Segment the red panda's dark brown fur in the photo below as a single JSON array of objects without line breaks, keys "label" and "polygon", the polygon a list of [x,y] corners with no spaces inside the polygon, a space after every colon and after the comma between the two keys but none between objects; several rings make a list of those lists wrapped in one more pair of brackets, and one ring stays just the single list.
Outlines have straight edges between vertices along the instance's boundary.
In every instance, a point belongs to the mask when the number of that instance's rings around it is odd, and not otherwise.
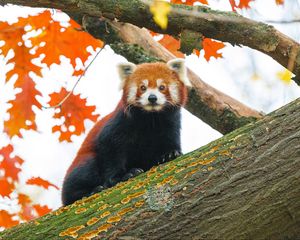
[{"label": "red panda's dark brown fur", "polygon": [[[123,87],[123,95],[118,105],[114,111],[97,122],[87,136],[67,172],[64,181],[62,193],[63,205],[71,204],[71,203],[100,189],[110,187],[120,181],[125,180],[141,172],[149,169],[153,166],[176,157],[181,153],[180,140],[180,107],[185,104],[187,96],[187,90],[185,84],[180,75],[176,70],[172,69],[165,63],[147,63],[135,66],[131,65],[124,71],[122,89]],[[136,99],[139,99],[143,93],[139,86],[147,79],[147,88],[152,89],[157,89],[156,82],[162,82],[166,86],[163,90],[157,91],[164,95],[167,101],[159,111],[146,111],[140,103],[136,100],[132,103],[128,103],[128,95],[134,85],[137,87],[136,94]],[[178,87],[178,98],[176,102],[172,99],[168,86],[172,83]]]}]

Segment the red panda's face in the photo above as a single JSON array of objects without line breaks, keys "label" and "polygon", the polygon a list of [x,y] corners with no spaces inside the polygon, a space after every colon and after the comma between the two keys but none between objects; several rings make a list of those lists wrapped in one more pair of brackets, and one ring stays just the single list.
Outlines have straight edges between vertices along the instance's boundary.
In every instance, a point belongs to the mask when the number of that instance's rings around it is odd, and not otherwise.
[{"label": "red panda's face", "polygon": [[186,100],[186,87],[189,83],[186,77],[186,71],[183,60],[179,59],[175,59],[168,62],[167,64],[163,63],[148,63],[137,65],[130,63],[123,64],[119,66],[119,72],[122,80],[123,98],[123,102],[128,106],[132,105],[133,106],[140,107],[147,111],[159,111],[163,109],[167,106],[182,106]]}]

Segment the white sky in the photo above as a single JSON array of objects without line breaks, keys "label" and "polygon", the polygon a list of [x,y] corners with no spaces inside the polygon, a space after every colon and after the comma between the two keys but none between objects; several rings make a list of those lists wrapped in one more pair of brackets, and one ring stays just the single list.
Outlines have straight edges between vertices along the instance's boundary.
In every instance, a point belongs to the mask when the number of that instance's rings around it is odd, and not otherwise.
[{"label": "white sky", "polygon": [[[269,57],[263,54],[245,47],[233,47],[229,46],[222,50],[223,58],[218,60],[212,59],[208,64],[203,57],[189,56],[185,59],[187,66],[197,73],[204,81],[229,95],[254,108],[261,111],[269,112],[300,96],[300,89],[294,84],[286,85],[276,78],[276,73],[285,69]],[[70,164],[85,136],[73,136],[73,143],[58,143],[58,134],[53,134],[51,130],[54,122],[52,118],[53,110],[37,110],[37,119],[38,131],[22,131],[23,138],[13,137],[12,142],[15,148],[15,153],[25,160],[21,178],[23,182],[30,176],[40,176],[61,187],[62,181],[66,170]],[[115,54],[110,48],[106,47],[97,58],[77,87],[74,93],[80,93],[87,98],[88,103],[97,106],[97,112],[103,116],[113,110],[122,94],[118,90],[119,81],[115,66],[120,62],[127,61],[122,57]],[[213,140],[222,136],[200,120],[183,110],[182,139],[183,152],[187,152],[196,149]],[[61,85],[71,89],[77,78],[70,79],[73,70],[64,58],[62,66],[53,65],[49,70],[43,70],[43,81],[39,81],[37,89],[44,93],[45,97],[37,99],[45,105],[48,100],[46,94],[59,90]],[[246,16],[260,20],[266,19],[273,20],[295,18],[300,18],[300,9],[295,8],[290,1],[286,0],[286,7],[278,7],[274,4],[275,0],[256,0],[256,10],[241,12]],[[3,60],[0,56],[0,148],[8,144],[9,140],[3,132],[3,119],[10,117],[5,113],[8,107],[6,102],[13,97],[12,83],[4,84],[5,76],[4,71],[6,70]],[[21,191],[30,193],[35,201],[47,204],[52,208],[60,207],[60,192],[52,188],[46,191],[34,186],[28,186],[20,185]],[[27,8],[11,7],[0,7],[0,20],[13,20],[17,16],[23,16],[32,11]],[[300,36],[299,24],[291,24],[287,25],[276,25],[276,27],[299,42]],[[227,1],[211,1],[213,8],[231,10]],[[94,124],[86,120],[86,125],[89,130]],[[254,71],[260,78],[253,81]],[[288,16],[284,13],[290,8]]]}]

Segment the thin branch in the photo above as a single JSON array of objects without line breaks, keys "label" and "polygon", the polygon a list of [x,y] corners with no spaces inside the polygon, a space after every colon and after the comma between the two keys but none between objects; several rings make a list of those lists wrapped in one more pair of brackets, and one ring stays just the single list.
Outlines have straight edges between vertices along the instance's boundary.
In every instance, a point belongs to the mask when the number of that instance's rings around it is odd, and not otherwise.
[{"label": "thin branch", "polygon": [[276,24],[287,24],[300,23],[300,19],[293,19],[291,20],[264,20],[264,22]]},{"label": "thin branch", "polygon": [[106,45],[104,44],[103,46],[97,53],[92,60],[85,69],[83,73],[80,76],[69,93],[67,94],[66,95],[57,105],[51,106],[42,106],[42,108],[47,109],[51,109],[61,107],[62,105],[69,97],[74,91],[76,87],[81,79],[85,74],[89,68],[101,52],[104,48]]}]

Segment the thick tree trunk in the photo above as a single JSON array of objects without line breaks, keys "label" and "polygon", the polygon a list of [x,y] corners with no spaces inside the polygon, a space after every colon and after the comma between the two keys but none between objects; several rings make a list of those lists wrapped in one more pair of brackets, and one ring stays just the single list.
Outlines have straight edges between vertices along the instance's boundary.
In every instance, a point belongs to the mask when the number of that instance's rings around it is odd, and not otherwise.
[{"label": "thick tree trunk", "polygon": [[70,239],[74,238],[83,239],[300,239],[300,233],[300,99],[266,116],[255,123],[251,123],[193,152],[168,163],[153,168],[144,174],[100,193],[79,201],[70,206],[65,207],[34,221],[15,227],[0,234],[0,239],[10,240],[29,239]]}]

